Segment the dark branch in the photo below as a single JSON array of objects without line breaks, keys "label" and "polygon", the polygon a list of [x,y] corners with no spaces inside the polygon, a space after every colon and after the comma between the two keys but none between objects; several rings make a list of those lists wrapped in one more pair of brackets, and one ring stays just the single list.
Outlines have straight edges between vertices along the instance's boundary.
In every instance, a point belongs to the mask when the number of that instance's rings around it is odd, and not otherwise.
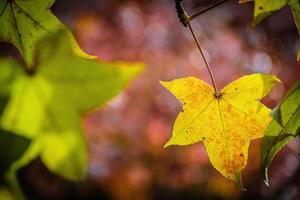
[{"label": "dark branch", "polygon": [[182,3],[183,0],[175,0],[177,13],[178,13],[178,17],[181,23],[186,27],[188,24],[190,20],[188,14],[186,13]]},{"label": "dark branch", "polygon": [[181,23],[186,27],[187,27],[188,23],[200,15],[222,4],[228,0],[219,0],[211,5],[210,5],[202,10],[190,16],[187,14],[183,5],[183,0],[175,0],[177,13],[178,13],[178,17]]},{"label": "dark branch", "polygon": [[220,0],[216,2],[200,11],[196,13],[189,17],[190,20],[192,20],[202,14],[222,4],[228,0]]}]

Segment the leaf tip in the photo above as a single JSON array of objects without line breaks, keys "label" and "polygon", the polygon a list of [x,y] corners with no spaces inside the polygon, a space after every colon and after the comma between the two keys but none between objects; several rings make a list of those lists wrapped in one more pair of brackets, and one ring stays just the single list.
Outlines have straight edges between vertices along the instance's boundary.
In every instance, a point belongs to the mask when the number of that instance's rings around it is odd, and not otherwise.
[{"label": "leaf tip", "polygon": [[169,82],[161,81],[160,79],[159,83],[166,88],[168,88],[169,84]]},{"label": "leaf tip", "polygon": [[241,191],[245,192],[246,190],[246,189],[243,184],[242,179],[241,172],[239,172],[235,174],[235,181],[239,187]]},{"label": "leaf tip", "polygon": [[269,181],[268,180],[264,180],[265,185],[268,187],[269,187]]},{"label": "leaf tip", "polygon": [[283,82],[276,76],[274,76],[274,82],[282,84],[281,83]]},{"label": "leaf tip", "polygon": [[169,143],[171,142],[167,142],[164,146],[164,148],[166,148],[172,145],[172,144]]},{"label": "leaf tip", "polygon": [[266,81],[272,85],[280,83],[282,83],[282,82],[276,75],[272,74],[262,74],[263,79],[265,79],[265,81]]},{"label": "leaf tip", "polygon": [[176,145],[176,142],[175,144],[172,137],[171,140],[170,138],[164,146],[164,148],[166,148],[170,146]]}]

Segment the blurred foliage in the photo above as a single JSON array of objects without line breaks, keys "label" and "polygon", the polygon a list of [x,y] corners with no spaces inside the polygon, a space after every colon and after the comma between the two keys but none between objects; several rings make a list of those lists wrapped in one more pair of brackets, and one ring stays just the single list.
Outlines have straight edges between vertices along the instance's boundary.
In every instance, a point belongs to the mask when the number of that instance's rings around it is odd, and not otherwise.
[{"label": "blurred foliage", "polygon": [[253,25],[257,25],[259,23],[268,16],[272,15],[275,12],[281,9],[286,6],[290,6],[293,14],[294,15],[295,23],[298,29],[300,35],[300,2],[296,0],[255,0],[254,16]]},{"label": "blurred foliage", "polygon": [[22,157],[30,145],[31,141],[29,139],[19,135],[17,135],[11,132],[0,129],[0,197],[6,200],[14,199],[16,200],[20,200],[24,199],[22,192],[16,177],[16,172],[12,168],[13,164]]},{"label": "blurred foliage", "polygon": [[85,176],[87,161],[86,144],[83,135],[80,120],[83,113],[105,103],[109,99],[116,95],[123,87],[125,83],[140,71],[140,64],[116,63],[101,62],[76,56],[73,51],[68,35],[64,32],[60,32],[50,37],[45,38],[38,46],[37,51],[37,59],[34,68],[25,67],[25,72],[21,72],[21,66],[7,65],[8,61],[1,64],[0,69],[5,71],[10,68],[18,74],[12,82],[10,100],[2,116],[2,125],[5,129],[13,131],[19,134],[32,139],[33,143],[28,151],[17,164],[17,168],[25,165],[37,156],[40,155],[45,164],[54,172],[64,177],[74,180],[80,180]]},{"label": "blurred foliage", "polygon": [[[3,111],[4,111],[6,105],[9,100],[9,94],[11,90],[13,78],[14,80],[15,76],[17,76],[19,71],[14,71],[14,68],[8,67],[1,67],[0,82],[0,116],[1,116]],[[5,59],[1,58],[0,61],[0,63],[4,66],[8,66],[17,65],[17,62],[11,59]]]},{"label": "blurred foliage", "polygon": [[0,195],[1,199],[6,200],[15,200],[13,197],[13,196],[9,190],[5,188],[0,186]]},{"label": "blurred foliage", "polygon": [[16,135],[12,133],[0,129],[0,179],[0,183],[5,183],[4,178],[6,173],[15,161],[16,161],[21,158],[21,157],[30,145],[30,140],[24,137]]},{"label": "blurred foliage", "polygon": [[254,3],[254,16],[253,25],[257,25],[259,23],[268,16],[272,15],[274,12],[279,10],[288,4],[289,0],[255,0]]},{"label": "blurred foliage", "polygon": [[268,169],[271,162],[273,158],[278,152],[281,149],[290,141],[296,137],[300,135],[300,80],[299,80],[283,99],[279,106],[276,108],[272,114],[273,118],[274,118],[265,133],[262,149],[262,167],[265,175],[265,179],[268,185]]},{"label": "blurred foliage", "polygon": [[[275,12],[281,9],[286,6],[290,6],[293,14],[296,26],[298,30],[299,38],[300,36],[300,4],[299,0],[254,0],[255,4],[254,11],[254,15],[253,26],[257,25],[259,23],[268,16],[272,15]],[[298,49],[298,60],[300,63],[300,49]]]}]

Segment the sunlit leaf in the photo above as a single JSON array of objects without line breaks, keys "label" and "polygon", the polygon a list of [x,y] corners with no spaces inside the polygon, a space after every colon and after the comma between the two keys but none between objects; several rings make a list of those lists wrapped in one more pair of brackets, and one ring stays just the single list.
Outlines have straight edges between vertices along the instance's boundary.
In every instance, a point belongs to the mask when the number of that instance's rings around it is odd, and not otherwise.
[{"label": "sunlit leaf", "polygon": [[277,153],[290,141],[300,134],[300,79],[295,85],[288,93],[284,98],[278,108],[273,111],[272,115],[274,118],[266,130],[265,135],[263,140],[262,151],[262,166],[264,171],[266,183],[268,184],[268,168],[272,160]]},{"label": "sunlit leaf", "polygon": [[[55,1],[56,0],[5,0],[5,1],[1,0],[0,7],[0,40],[9,42],[15,45],[19,50],[23,56],[28,65],[33,65],[33,61],[35,56],[36,49],[36,45],[39,40],[50,33],[54,33],[57,31],[62,29],[67,31],[67,29],[52,13],[50,8]],[[68,32],[68,36],[71,38],[73,47],[78,54],[84,56],[88,56],[87,54],[83,53],[77,44],[75,40],[70,32]]]},{"label": "sunlit leaf", "polygon": [[[2,121],[3,127],[24,136],[32,139],[33,143],[20,161],[14,166],[17,168],[26,164],[39,155],[43,161],[50,170],[60,175],[73,180],[83,179],[87,166],[87,154],[86,143],[83,133],[81,123],[81,117],[83,113],[98,106],[102,105],[117,94],[124,87],[127,82],[141,71],[141,64],[137,63],[113,62],[102,62],[92,59],[85,59],[74,54],[68,34],[61,32],[44,40],[38,45],[37,54],[37,65],[22,71],[14,80],[11,92],[11,98],[3,114]],[[0,64],[0,70],[3,70],[3,64]]]},{"label": "sunlit leaf", "polygon": [[183,105],[183,109],[177,118],[174,126],[172,136],[165,146],[176,145],[187,145],[202,141],[204,142],[210,160],[213,166],[224,176],[240,185],[243,188],[241,177],[241,172],[245,167],[247,163],[249,144],[251,140],[262,137],[265,129],[271,120],[269,115],[270,110],[262,104],[259,100],[264,97],[279,80],[274,75],[254,74],[253,75],[245,76],[231,83],[221,90],[220,95],[215,95],[213,88],[201,80],[192,77],[177,79],[170,82],[161,82],[173,95],[179,99]]}]

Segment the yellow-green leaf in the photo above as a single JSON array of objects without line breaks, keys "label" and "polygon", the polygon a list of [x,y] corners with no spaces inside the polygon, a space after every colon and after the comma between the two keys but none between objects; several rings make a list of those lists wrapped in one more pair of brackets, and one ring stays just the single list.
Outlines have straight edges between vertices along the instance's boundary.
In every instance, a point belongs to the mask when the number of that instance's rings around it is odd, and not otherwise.
[{"label": "yellow-green leaf", "polygon": [[5,9],[8,3],[8,0],[3,0],[1,1],[0,2],[0,16],[1,16]]},{"label": "yellow-green leaf", "polygon": [[254,3],[254,15],[253,26],[257,25],[259,23],[265,18],[270,15],[279,10],[285,6],[286,6],[289,1],[290,0],[255,0]]},{"label": "yellow-green leaf", "polygon": [[0,186],[0,195],[1,199],[6,200],[14,200],[13,194],[10,192],[12,191],[10,191],[6,188],[2,186]]},{"label": "yellow-green leaf", "polygon": [[11,98],[4,112],[1,120],[2,126],[6,129],[32,139],[32,144],[29,149],[20,161],[16,163],[15,168],[25,165],[33,159],[39,156],[50,170],[60,175],[73,180],[83,179],[87,166],[87,155],[86,142],[84,138],[81,123],[81,117],[83,113],[98,106],[102,105],[117,94],[124,87],[127,82],[141,71],[141,63],[113,62],[103,62],[93,59],[88,59],[74,55],[73,48],[68,33],[60,32],[50,37],[45,38],[37,47],[37,65],[19,72],[22,67],[13,65],[6,66],[7,62],[0,63],[0,73],[8,67],[14,68],[14,70],[20,74],[13,81],[11,92]]},{"label": "yellow-green leaf", "polygon": [[[300,4],[299,0],[254,0],[254,18],[251,26],[255,26],[267,17],[273,14],[286,6],[288,6],[291,8],[294,18],[296,26],[298,30],[299,38],[300,36]],[[300,61],[300,50],[299,48],[297,56],[297,60]],[[239,2],[242,3],[248,2],[247,0],[243,1],[240,0]]]},{"label": "yellow-green leaf", "polygon": [[260,99],[267,95],[273,86],[280,81],[274,75],[254,74],[253,75],[245,76],[229,84],[216,96],[213,88],[201,80],[192,77],[177,79],[170,82],[161,82],[172,94],[180,100],[183,105],[183,109],[177,118],[174,125],[172,136],[165,146],[176,145],[187,145],[202,141],[204,142],[210,160],[213,166],[224,176],[240,185],[243,188],[241,177],[241,172],[245,167],[247,163],[248,153],[248,147],[251,140],[262,137],[265,129],[271,120],[269,115],[270,110],[260,102]]},{"label": "yellow-green leaf", "polygon": [[80,55],[86,57],[91,57],[86,54],[80,49],[72,35],[68,30],[51,12],[50,8],[56,0],[4,0],[6,1],[1,0],[0,7],[0,41],[6,41],[11,43],[17,47],[28,65],[33,65],[34,58],[36,53],[36,45],[39,40],[44,37],[59,30],[64,30],[68,32],[68,35],[72,41],[73,49]]}]

